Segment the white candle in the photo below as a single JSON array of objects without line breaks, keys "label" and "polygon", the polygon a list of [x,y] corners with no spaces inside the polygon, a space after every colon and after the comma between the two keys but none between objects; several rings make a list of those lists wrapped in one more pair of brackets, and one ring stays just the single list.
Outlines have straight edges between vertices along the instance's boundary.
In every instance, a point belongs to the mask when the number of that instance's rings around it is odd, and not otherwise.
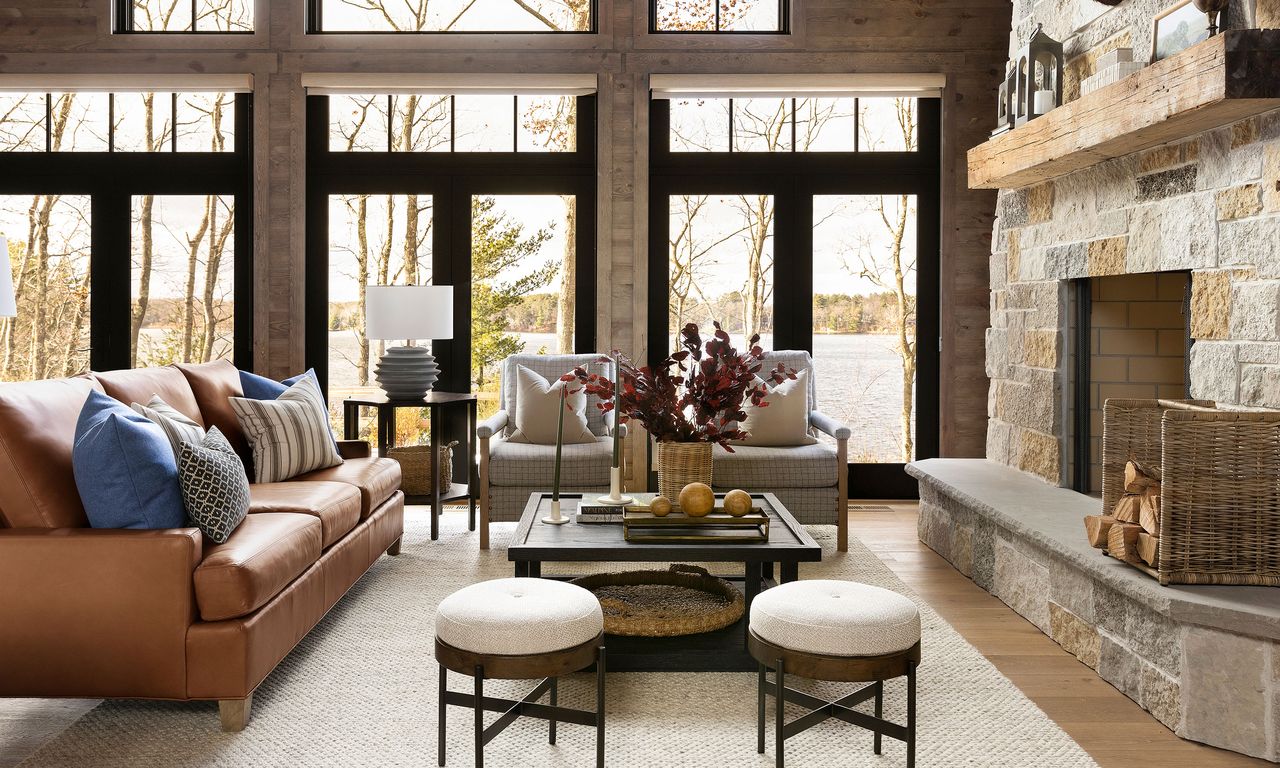
[{"label": "white candle", "polygon": [[1056,106],[1053,91],[1047,90],[1040,90],[1035,92],[1034,97],[1034,110],[1037,115],[1041,115],[1045,114]]}]

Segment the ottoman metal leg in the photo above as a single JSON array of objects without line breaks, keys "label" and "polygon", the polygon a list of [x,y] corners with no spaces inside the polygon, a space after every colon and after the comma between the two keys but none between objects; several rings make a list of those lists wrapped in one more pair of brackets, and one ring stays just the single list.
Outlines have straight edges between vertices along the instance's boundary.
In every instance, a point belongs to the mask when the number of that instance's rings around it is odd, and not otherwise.
[{"label": "ottoman metal leg", "polygon": [[[875,695],[874,714],[877,719],[883,719],[883,681],[877,681],[875,684]],[[878,730],[874,735],[874,754],[878,755],[882,753],[882,735]]]},{"label": "ottoman metal leg", "polygon": [[757,734],[758,738],[757,749],[759,754],[765,753],[765,704],[766,668],[763,663],[758,663],[757,709]]},{"label": "ottoman metal leg", "polygon": [[907,727],[908,732],[906,741],[907,751],[907,768],[914,768],[915,761],[916,721],[916,662],[908,662],[907,671],[908,686],[907,713],[908,722]]},{"label": "ottoman metal leg", "polygon": [[605,648],[602,644],[598,649],[597,662],[597,710],[596,714],[597,732],[597,742],[596,746],[597,758],[596,764],[598,768],[604,768],[606,696],[605,691],[606,659]]},{"label": "ottoman metal leg", "polygon": [[[558,680],[554,677],[550,679],[550,704],[554,709],[558,702]],[[549,744],[554,745],[556,742],[556,728],[557,722],[554,716],[549,720]]]},{"label": "ottoman metal leg", "polygon": [[784,768],[785,718],[785,704],[786,696],[784,662],[782,658],[778,658],[775,663],[775,683],[776,687],[775,698],[776,709],[775,728],[775,762],[776,768]]},{"label": "ottoman metal leg", "polygon": [[483,688],[484,672],[483,666],[476,666],[474,676],[475,757],[476,768],[483,768],[484,728]]},{"label": "ottoman metal leg", "polygon": [[442,767],[446,765],[446,729],[447,707],[446,698],[448,669],[441,663],[439,670],[438,728],[438,765]]}]

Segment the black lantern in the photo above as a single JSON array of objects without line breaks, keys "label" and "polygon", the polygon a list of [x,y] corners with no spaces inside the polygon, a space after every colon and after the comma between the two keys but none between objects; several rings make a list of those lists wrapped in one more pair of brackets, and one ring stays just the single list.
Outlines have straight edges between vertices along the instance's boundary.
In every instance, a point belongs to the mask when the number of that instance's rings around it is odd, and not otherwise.
[{"label": "black lantern", "polygon": [[1064,67],[1063,44],[1054,40],[1044,33],[1042,25],[1038,25],[1036,30],[1028,42],[1019,52],[1015,60],[1016,93],[1014,121],[1016,126],[1020,126],[1062,104],[1063,100],[1063,71]]}]

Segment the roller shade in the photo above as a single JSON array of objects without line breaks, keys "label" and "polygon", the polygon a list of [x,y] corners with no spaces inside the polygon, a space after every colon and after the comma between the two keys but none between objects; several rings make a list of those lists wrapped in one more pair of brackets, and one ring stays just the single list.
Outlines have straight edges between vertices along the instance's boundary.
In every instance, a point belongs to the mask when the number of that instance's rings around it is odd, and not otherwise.
[{"label": "roller shade", "polygon": [[520,95],[564,95],[577,96],[595,93],[597,80],[594,74],[442,73],[421,74],[327,73],[315,73],[302,75],[302,82],[309,95],[394,94],[485,95],[489,94]]},{"label": "roller shade", "polygon": [[653,99],[722,98],[778,98],[783,97],[812,98],[885,97],[940,97],[945,86],[945,76],[941,74],[872,74],[851,73],[847,74],[787,74],[765,75],[713,74],[655,74],[649,79]]},{"label": "roller shade", "polygon": [[42,75],[20,74],[0,74],[0,92],[107,92],[118,93],[141,92],[253,92],[252,75],[246,74],[209,75],[193,74],[154,74],[146,75],[124,74],[56,74]]}]

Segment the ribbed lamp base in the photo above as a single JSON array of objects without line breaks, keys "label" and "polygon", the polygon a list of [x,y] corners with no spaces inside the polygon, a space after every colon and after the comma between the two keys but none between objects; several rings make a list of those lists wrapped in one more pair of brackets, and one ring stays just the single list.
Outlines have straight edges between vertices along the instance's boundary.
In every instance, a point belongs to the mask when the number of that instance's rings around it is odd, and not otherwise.
[{"label": "ribbed lamp base", "polygon": [[388,348],[375,367],[375,378],[389,399],[421,399],[431,390],[439,375],[440,370],[432,354],[424,347],[402,347]]}]

